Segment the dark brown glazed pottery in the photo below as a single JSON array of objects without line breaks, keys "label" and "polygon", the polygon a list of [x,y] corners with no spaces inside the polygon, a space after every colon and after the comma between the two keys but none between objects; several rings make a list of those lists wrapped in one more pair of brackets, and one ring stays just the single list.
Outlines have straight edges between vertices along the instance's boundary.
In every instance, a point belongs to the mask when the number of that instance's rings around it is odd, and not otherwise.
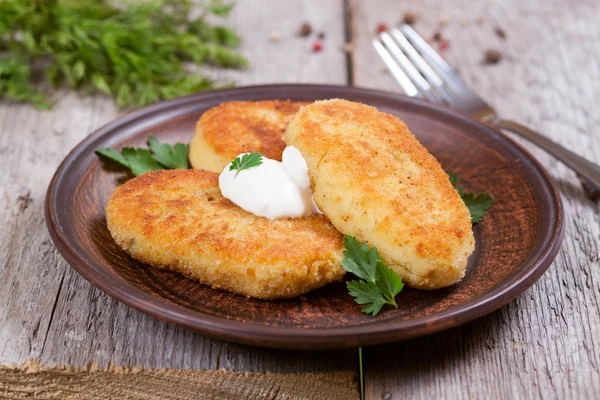
[{"label": "dark brown glazed pottery", "polygon": [[[482,316],[506,304],[527,289],[546,271],[558,252],[563,232],[563,214],[560,198],[546,172],[528,153],[497,130],[453,110],[391,93],[340,86],[312,85],[270,85],[206,92],[157,104],[125,115],[94,132],[71,152],[59,167],[49,186],[46,202],[46,217],[48,228],[55,245],[68,262],[86,279],[112,297],[154,317],[222,339],[266,347],[313,349],[356,347],[401,340],[446,329]],[[467,191],[488,192],[496,200],[492,209],[474,229],[477,245],[464,279],[453,287],[432,291],[420,291],[407,288],[398,296],[399,309],[386,309],[375,318],[362,313],[342,283],[335,283],[292,300],[268,301],[253,299],[210,288],[174,273],[158,270],[132,259],[114,243],[106,227],[104,207],[116,186],[124,182],[126,176],[119,168],[102,162],[93,152],[100,147],[144,146],[148,135],[157,135],[163,142],[190,141],[196,121],[204,111],[222,102],[237,100],[286,99],[309,101],[330,98],[343,98],[368,104],[403,119],[415,135],[444,167],[459,174]]]}]

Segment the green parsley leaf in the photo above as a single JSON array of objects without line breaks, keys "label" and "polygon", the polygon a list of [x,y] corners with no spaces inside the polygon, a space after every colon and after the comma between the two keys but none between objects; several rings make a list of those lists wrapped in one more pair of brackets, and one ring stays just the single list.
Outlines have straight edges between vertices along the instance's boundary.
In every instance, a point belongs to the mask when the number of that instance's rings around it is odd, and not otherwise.
[{"label": "green parsley leaf", "polygon": [[460,179],[459,176],[451,171],[445,171],[448,176],[451,183],[454,188],[458,191],[461,198],[464,192],[463,188],[459,186]]},{"label": "green parsley leaf", "polygon": [[477,194],[469,192],[465,192],[463,187],[459,186],[460,180],[458,175],[450,171],[445,171],[449,178],[450,182],[457,191],[467,207],[471,215],[471,219],[473,223],[478,223],[492,205],[494,201],[492,197],[485,193]]},{"label": "green parsley leaf", "polygon": [[473,193],[465,193],[462,198],[468,208],[471,215],[472,222],[476,223],[480,222],[481,218],[486,214],[488,209],[492,206],[494,199],[486,193],[476,195]]},{"label": "green parsley leaf", "polygon": [[262,163],[263,154],[257,152],[247,153],[240,157],[235,158],[232,162],[229,169],[230,171],[237,170],[235,176],[237,176],[241,170],[247,169],[258,166]]},{"label": "green parsley leaf", "polygon": [[189,169],[188,158],[189,145],[178,143],[173,146],[165,143],[160,143],[156,137],[150,136],[148,140],[148,144],[153,154],[153,158],[165,167],[172,169]]},{"label": "green parsley leaf", "polygon": [[377,282],[376,280],[377,287],[388,303],[397,308],[397,304],[395,301],[395,296],[403,289],[404,285],[401,277],[381,261],[378,261],[377,266]]},{"label": "green parsley leaf", "polygon": [[149,150],[138,148],[126,147],[122,149],[121,154],[129,163],[129,167],[134,175],[138,176],[150,171],[155,171],[164,169],[152,156]]},{"label": "green parsley leaf", "polygon": [[130,169],[133,174],[137,176],[149,171],[154,171],[168,169],[189,169],[188,156],[189,145],[178,143],[172,146],[168,144],[162,144],[155,136],[149,136],[148,143],[151,150],[139,148],[125,147],[120,152],[114,149],[108,148],[101,148],[96,150],[97,154],[117,163]]},{"label": "green parsley leaf", "polygon": [[130,169],[130,165],[128,161],[121,153],[114,149],[110,148],[102,148],[95,150],[96,154],[101,155]]},{"label": "green parsley leaf", "polygon": [[368,314],[377,315],[381,309],[386,303],[386,301],[375,283],[355,280],[353,281],[347,282],[347,287],[350,293],[358,304],[365,305],[361,311]]},{"label": "green parsley leaf", "polygon": [[400,276],[386,265],[381,259],[375,246],[369,249],[366,243],[359,244],[358,240],[354,236],[346,235],[344,239],[345,250],[342,265],[346,271],[350,272],[363,280],[347,282],[347,287],[349,292],[355,299],[356,303],[367,305],[361,310],[367,314],[377,315],[385,304],[389,304],[396,308],[398,307],[394,297],[402,290],[404,285]]},{"label": "green parsley leaf", "polygon": [[106,158],[130,169],[134,175],[138,176],[146,172],[165,169],[153,157],[149,150],[145,149],[138,149],[130,147],[125,147],[120,152],[114,149],[108,148],[101,148],[96,150],[96,153]]},{"label": "green parsley leaf", "polygon": [[366,243],[359,244],[357,239],[354,236],[346,235],[344,239],[344,245],[347,250],[343,252],[344,258],[342,264],[345,270],[352,273],[361,279],[372,282],[376,282],[376,265],[379,259],[379,255],[375,247],[369,250]]}]

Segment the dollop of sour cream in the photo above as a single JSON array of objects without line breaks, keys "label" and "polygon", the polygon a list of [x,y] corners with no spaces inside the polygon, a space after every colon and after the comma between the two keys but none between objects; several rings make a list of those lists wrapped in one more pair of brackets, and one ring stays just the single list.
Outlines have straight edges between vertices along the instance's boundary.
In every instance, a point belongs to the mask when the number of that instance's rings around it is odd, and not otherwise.
[{"label": "dollop of sour cream", "polygon": [[260,165],[239,171],[236,177],[237,170],[230,170],[231,163],[226,166],[219,177],[219,184],[222,195],[243,209],[258,216],[265,217],[271,219],[304,217],[316,213],[321,213],[313,199],[307,165],[299,150],[292,146],[288,146],[284,151],[282,157],[282,162],[263,157]]}]

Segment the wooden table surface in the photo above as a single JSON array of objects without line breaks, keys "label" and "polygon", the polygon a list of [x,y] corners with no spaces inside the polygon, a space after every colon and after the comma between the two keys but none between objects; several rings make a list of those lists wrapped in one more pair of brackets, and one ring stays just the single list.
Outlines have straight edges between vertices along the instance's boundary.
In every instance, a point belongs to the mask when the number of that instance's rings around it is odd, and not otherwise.
[{"label": "wooden table surface", "polygon": [[[239,85],[287,82],[346,84],[396,91],[397,87],[369,45],[378,22],[397,24],[408,10],[416,15],[415,29],[430,38],[438,28],[450,43],[445,55],[467,82],[503,115],[531,127],[594,162],[600,163],[600,111],[596,102],[600,97],[600,9],[595,0],[469,1],[416,0],[394,1],[311,0],[291,2],[239,0],[228,21],[245,39],[242,50],[252,64],[247,71],[211,71],[217,77],[232,79]],[[93,361],[103,368],[109,365],[194,370],[217,370],[288,373],[345,371],[357,373],[357,350],[300,352],[255,348],[211,339],[181,328],[162,323],[113,300],[80,277],[56,251],[46,231],[42,205],[49,180],[63,157],[93,130],[115,118],[120,112],[110,99],[63,92],[52,112],[41,112],[28,105],[0,102],[0,365],[19,364],[31,358],[47,365],[83,366]],[[516,300],[496,312],[455,329],[422,338],[364,349],[366,399],[439,398],[596,398],[600,392],[600,207],[586,198],[574,173],[546,153],[517,138],[549,171],[563,197],[566,219],[565,239],[556,261],[537,283]],[[297,32],[302,21],[310,22],[316,32],[324,32],[323,52],[311,53],[312,40],[298,37]],[[504,59],[496,65],[482,65],[483,52],[490,47],[501,51]],[[350,37],[355,50],[347,56],[341,47]],[[271,391],[264,398],[301,398]],[[503,40],[494,31],[498,26],[507,34]],[[280,34],[280,41],[270,41],[273,33]]]}]

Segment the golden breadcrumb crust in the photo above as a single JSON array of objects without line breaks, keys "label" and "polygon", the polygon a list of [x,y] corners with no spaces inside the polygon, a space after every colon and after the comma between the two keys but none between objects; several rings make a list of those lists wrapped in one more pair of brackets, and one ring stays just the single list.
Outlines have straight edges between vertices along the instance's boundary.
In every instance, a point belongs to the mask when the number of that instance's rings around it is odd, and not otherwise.
[{"label": "golden breadcrumb crust", "polygon": [[274,100],[267,101],[236,101],[224,103],[210,109],[203,114],[197,123],[195,134],[190,144],[189,158],[193,168],[219,172],[233,159],[241,153],[250,152],[260,152],[266,157],[281,161],[281,155],[286,146],[283,134],[290,120],[304,103]]},{"label": "golden breadcrumb crust", "polygon": [[157,267],[179,272],[213,287],[244,295],[265,299],[294,297],[342,278],[344,271],[341,265],[343,237],[322,215],[315,215],[307,218],[270,220],[256,216],[241,209],[222,196],[218,186],[218,173],[198,170],[171,170],[145,173],[117,188],[106,207],[107,225],[116,243],[134,258]]},{"label": "golden breadcrumb crust", "polygon": [[298,148],[306,160],[316,203],[337,229],[377,247],[383,260],[401,276],[409,286],[422,289],[434,289],[451,285],[463,278],[469,255],[474,251],[474,240],[469,212],[439,163],[415,138],[404,123],[395,117],[381,112],[372,107],[344,100],[334,99],[315,103],[302,107],[290,123],[285,134],[287,143]]}]

